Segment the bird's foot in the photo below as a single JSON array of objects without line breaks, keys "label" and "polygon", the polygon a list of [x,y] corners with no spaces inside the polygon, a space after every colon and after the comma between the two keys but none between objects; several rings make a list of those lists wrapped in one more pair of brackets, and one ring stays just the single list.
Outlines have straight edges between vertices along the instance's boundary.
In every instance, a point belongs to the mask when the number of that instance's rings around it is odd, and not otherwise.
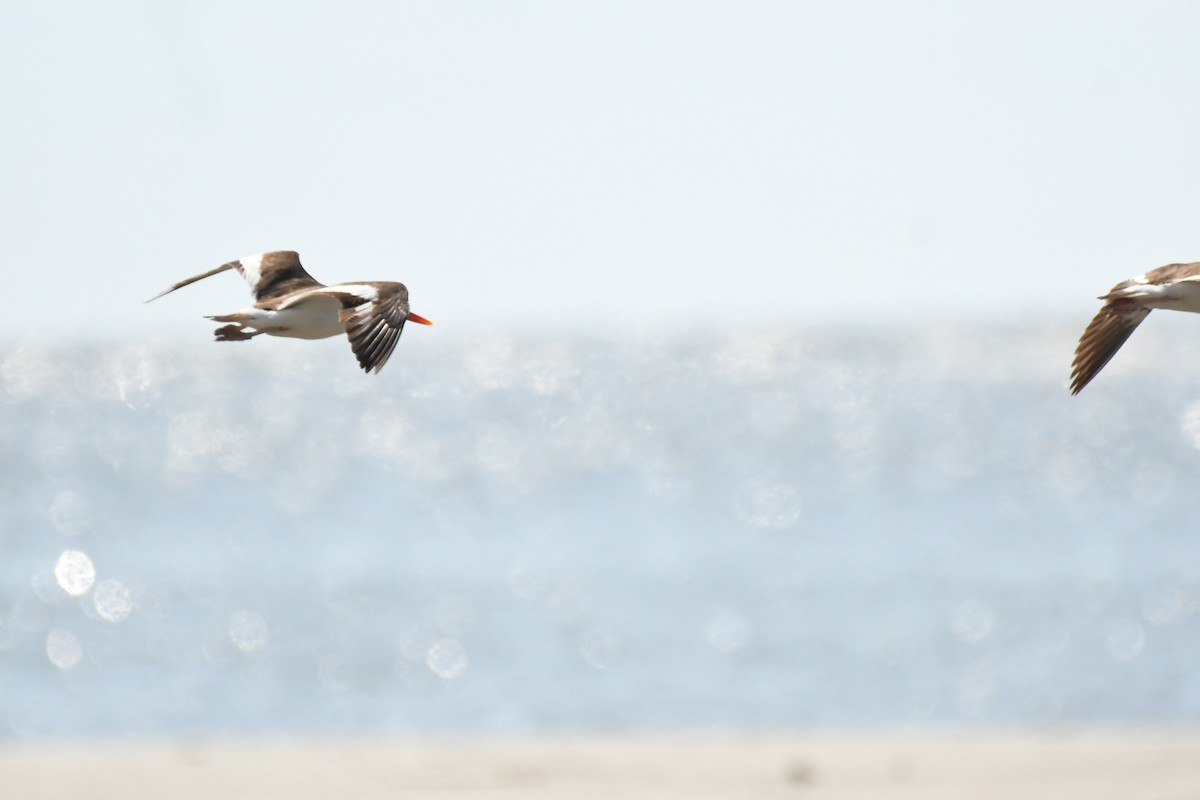
[{"label": "bird's foot", "polygon": [[244,330],[243,326],[232,324],[221,327],[215,330],[216,341],[239,341],[248,340],[260,332],[249,333]]}]

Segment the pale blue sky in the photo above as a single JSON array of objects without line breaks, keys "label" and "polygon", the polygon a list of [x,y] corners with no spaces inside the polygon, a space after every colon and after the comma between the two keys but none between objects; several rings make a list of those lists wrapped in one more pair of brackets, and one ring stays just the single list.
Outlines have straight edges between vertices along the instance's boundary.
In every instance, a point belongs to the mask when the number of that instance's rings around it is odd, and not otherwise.
[{"label": "pale blue sky", "polygon": [[170,283],[240,256],[268,249],[295,248],[319,280],[396,279],[409,284],[415,310],[437,321],[439,331],[573,325],[855,323],[881,313],[888,319],[1006,319],[1015,312],[1082,325],[1096,308],[1094,297],[1118,280],[1169,261],[1200,259],[1200,3],[662,2],[145,2],[5,2],[0,33],[2,256],[10,300],[0,322],[0,343],[102,334],[122,338],[206,339],[210,325],[196,315],[232,311],[248,303],[244,285],[224,274],[146,307],[139,303]]}]

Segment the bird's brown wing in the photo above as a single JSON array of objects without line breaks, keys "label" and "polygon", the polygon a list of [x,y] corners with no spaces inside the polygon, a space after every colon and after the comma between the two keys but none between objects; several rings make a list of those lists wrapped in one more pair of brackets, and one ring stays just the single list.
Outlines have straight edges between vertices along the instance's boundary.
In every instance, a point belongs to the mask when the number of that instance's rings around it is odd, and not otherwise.
[{"label": "bird's brown wing", "polygon": [[1139,307],[1132,307],[1125,310],[1117,310],[1110,305],[1105,305],[1089,324],[1081,337],[1075,352],[1071,375],[1071,395],[1078,394],[1099,372],[1110,360],[1149,313],[1150,309]]},{"label": "bird's brown wing", "polygon": [[323,287],[302,266],[297,251],[274,251],[233,262],[236,268],[247,281],[257,304],[268,304],[273,300],[284,297],[298,291]]},{"label": "bird's brown wing", "polygon": [[337,287],[331,287],[330,292],[339,298],[344,306],[338,317],[345,326],[352,348],[362,369],[378,373],[387,362],[401,335],[409,313],[408,293],[403,284],[374,282],[359,285],[372,287],[377,295],[373,298],[356,292],[336,292]]},{"label": "bird's brown wing", "polygon": [[300,290],[318,288],[323,286],[308,274],[301,265],[298,253],[291,251],[273,251],[232,261],[208,271],[177,282],[146,302],[148,302],[203,279],[227,270],[234,269],[248,282],[256,304],[267,304]]}]

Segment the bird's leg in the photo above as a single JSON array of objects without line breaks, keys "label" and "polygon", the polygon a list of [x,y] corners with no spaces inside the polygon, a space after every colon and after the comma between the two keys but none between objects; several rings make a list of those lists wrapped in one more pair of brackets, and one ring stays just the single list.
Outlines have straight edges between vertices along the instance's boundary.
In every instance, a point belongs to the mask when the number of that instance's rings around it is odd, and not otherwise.
[{"label": "bird's leg", "polygon": [[255,331],[251,333],[246,332],[243,325],[231,324],[222,327],[215,330],[216,341],[239,341],[248,340],[254,336],[259,335],[263,331]]}]

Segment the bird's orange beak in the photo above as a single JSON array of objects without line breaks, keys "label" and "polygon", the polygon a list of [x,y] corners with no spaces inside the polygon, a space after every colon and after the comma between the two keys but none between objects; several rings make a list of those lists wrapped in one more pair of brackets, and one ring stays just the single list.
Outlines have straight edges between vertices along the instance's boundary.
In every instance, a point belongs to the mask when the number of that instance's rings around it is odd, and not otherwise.
[{"label": "bird's orange beak", "polygon": [[432,321],[420,316],[415,313],[410,312],[407,316],[407,320],[416,323],[426,325],[433,325]]}]

